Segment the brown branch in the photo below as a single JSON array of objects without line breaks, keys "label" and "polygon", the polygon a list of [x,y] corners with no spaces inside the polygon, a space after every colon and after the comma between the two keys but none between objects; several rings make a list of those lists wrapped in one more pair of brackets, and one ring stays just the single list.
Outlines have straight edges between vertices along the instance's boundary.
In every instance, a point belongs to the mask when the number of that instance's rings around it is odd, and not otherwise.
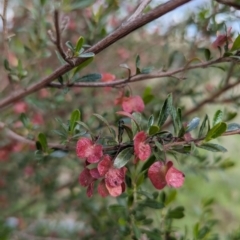
[{"label": "brown branch", "polygon": [[114,87],[128,83],[130,83],[147,80],[147,79],[151,79],[169,77],[176,77],[173,75],[189,70],[199,68],[204,68],[214,64],[226,62],[235,61],[233,58],[219,58],[213,60],[189,66],[186,69],[186,66],[174,70],[163,72],[158,71],[158,72],[150,74],[141,74],[133,76],[128,78],[122,79],[118,79],[112,82],[82,82],[71,84],[64,84],[56,83],[56,82],[48,84],[47,87],[57,88],[74,87]]},{"label": "brown branch", "polygon": [[[192,0],[171,0],[161,5],[150,11],[144,15],[138,17],[132,21],[123,24],[111,34],[106,37],[87,50],[87,52],[92,52],[95,54],[97,54],[105,49],[114,43],[126,36],[137,29],[154,20],[175,9],[180,6],[184,5],[186,3]],[[62,75],[74,68],[74,66],[70,66],[69,64],[66,64],[57,69],[49,76],[42,79],[38,82],[33,84],[25,89],[22,89],[14,92],[10,95],[0,101],[0,110],[32,93],[37,91],[44,87]],[[80,58],[75,61],[75,66],[77,66],[87,60],[84,58]]]}]

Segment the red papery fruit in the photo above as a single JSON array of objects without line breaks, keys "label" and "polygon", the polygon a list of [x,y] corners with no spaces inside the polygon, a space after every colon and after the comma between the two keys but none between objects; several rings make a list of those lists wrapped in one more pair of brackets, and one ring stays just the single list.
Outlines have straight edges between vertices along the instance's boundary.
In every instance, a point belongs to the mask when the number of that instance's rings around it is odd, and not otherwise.
[{"label": "red papery fruit", "polygon": [[135,112],[142,112],[144,110],[145,106],[143,101],[141,97],[140,96],[136,96],[126,97],[123,92],[120,92],[119,98],[118,96],[115,100],[115,102],[114,100],[115,105],[122,105],[122,109],[126,112],[130,113]]},{"label": "red papery fruit", "polygon": [[116,76],[112,74],[108,73],[104,73],[100,74],[102,75],[101,81],[104,82],[111,82],[115,80],[116,78]]},{"label": "red papery fruit", "polygon": [[81,186],[86,187],[90,185],[94,180],[94,179],[91,174],[89,169],[85,168],[80,174],[79,178],[79,182]]},{"label": "red papery fruit", "polygon": [[143,101],[141,97],[139,96],[134,96],[130,97],[125,97],[122,103],[122,106],[123,110],[129,113],[136,112],[143,112],[145,106]]},{"label": "red papery fruit", "polygon": [[98,188],[98,192],[100,196],[105,197],[109,195],[108,189],[106,187],[105,180],[104,179],[99,183]]},{"label": "red papery fruit", "polygon": [[76,150],[77,156],[80,158],[86,158],[89,163],[94,163],[98,162],[103,155],[102,146],[100,145],[94,144],[90,139],[86,138],[81,138],[77,143]]},{"label": "red papery fruit", "polygon": [[104,155],[102,159],[98,164],[98,171],[100,175],[100,176],[104,176],[109,170],[112,166],[112,161],[109,155]]},{"label": "red papery fruit", "polygon": [[216,40],[212,43],[213,48],[221,47],[222,46],[226,43],[232,42],[232,39],[230,35],[231,29],[232,28],[229,28],[226,34],[222,34],[218,35]]},{"label": "red papery fruit", "polygon": [[146,144],[147,137],[146,133],[143,131],[141,131],[136,134],[134,138],[134,150],[135,154],[139,159],[143,161],[147,159],[151,156],[151,148],[149,144],[147,142]]},{"label": "red papery fruit", "polygon": [[148,176],[150,180],[155,188],[160,190],[164,188],[167,185],[171,187],[178,188],[182,186],[184,182],[184,174],[180,171],[173,167],[173,163],[172,161],[168,161],[166,164],[160,161],[157,161],[151,165],[148,171]]},{"label": "red papery fruit", "polygon": [[22,113],[26,113],[28,109],[28,106],[25,102],[21,101],[22,102],[18,102],[14,104],[13,108],[15,113],[19,114]]},{"label": "red papery fruit", "polygon": [[104,197],[110,194],[111,196],[115,197],[121,195],[122,192],[125,191],[125,182],[124,184],[126,170],[128,170],[124,167],[119,169],[113,167],[113,163],[110,156],[108,155],[104,155],[102,159],[98,164],[98,171],[100,175],[101,176],[105,178],[99,183],[98,190],[99,194],[103,197]]}]

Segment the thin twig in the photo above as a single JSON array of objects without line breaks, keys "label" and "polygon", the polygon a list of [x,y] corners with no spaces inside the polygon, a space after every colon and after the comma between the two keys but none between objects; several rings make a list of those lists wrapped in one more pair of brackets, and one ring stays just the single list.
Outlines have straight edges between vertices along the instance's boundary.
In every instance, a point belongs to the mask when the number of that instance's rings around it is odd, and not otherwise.
[{"label": "thin twig", "polygon": [[3,12],[1,16],[3,25],[3,46],[5,54],[5,57],[8,58],[8,47],[7,40],[8,36],[7,38],[8,33],[7,24],[7,15],[6,17],[7,12],[8,0],[4,0],[3,7]]},{"label": "thin twig", "polygon": [[[121,26],[112,33],[103,39],[87,50],[87,52],[92,52],[96,55],[111,45],[129,34],[137,29],[154,20],[179,7],[192,0],[171,0],[159,6],[140,17],[138,17],[133,21],[129,22],[126,24]],[[37,91],[44,87],[62,75],[74,68],[74,67],[69,65],[70,64],[66,64],[58,68],[53,73],[37,82],[24,89],[19,90],[12,93],[11,95],[6,97],[0,101],[0,110],[15,102],[23,98],[28,95]],[[88,60],[85,58],[78,58],[75,63],[75,67]]]},{"label": "thin twig", "polygon": [[[59,25],[59,13],[56,9],[54,12],[54,21],[56,34],[56,38],[54,42],[62,58],[68,63],[72,66],[73,66],[73,64],[69,58],[68,60],[68,56],[65,53],[62,46],[61,37],[61,33]],[[53,42],[53,39],[52,40]]]},{"label": "thin twig", "polygon": [[[32,146],[35,146],[36,144],[36,142],[32,140],[26,138],[16,133],[8,128],[7,127],[3,122],[0,122],[0,131],[3,130],[5,131],[6,136],[13,140],[17,141],[18,142]],[[52,148],[66,150],[68,149],[65,146],[53,143],[48,143],[48,146]]]},{"label": "thin twig", "polygon": [[151,1],[152,0],[142,0],[141,2],[134,13],[132,15],[127,21],[132,21],[134,20],[138,17],[142,15],[142,13],[146,7]]},{"label": "thin twig", "polygon": [[64,84],[56,83],[56,82],[48,84],[47,87],[57,88],[74,87],[114,87],[125,84],[126,83],[130,83],[147,80],[148,79],[152,79],[168,77],[177,77],[173,75],[189,70],[199,68],[204,68],[214,64],[232,61],[234,59],[230,58],[219,58],[213,60],[197,64],[191,65],[186,68],[185,66],[174,70],[164,72],[160,71],[155,73],[149,74],[143,74],[135,75],[131,77],[123,79],[118,79],[111,82],[82,82],[71,84]]}]

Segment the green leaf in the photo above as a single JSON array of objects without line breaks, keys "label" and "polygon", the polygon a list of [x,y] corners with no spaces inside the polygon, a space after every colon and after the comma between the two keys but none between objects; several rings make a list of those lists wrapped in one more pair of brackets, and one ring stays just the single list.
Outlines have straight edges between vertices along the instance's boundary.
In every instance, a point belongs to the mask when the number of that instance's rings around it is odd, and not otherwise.
[{"label": "green leaf", "polygon": [[9,65],[9,63],[7,59],[4,59],[4,66],[7,71],[11,71],[11,69]]},{"label": "green leaf", "polygon": [[22,122],[24,127],[29,128],[30,126],[30,121],[28,117],[27,117],[25,113],[21,113],[20,117],[20,121]]},{"label": "green leaf", "polygon": [[73,73],[72,77],[74,77],[77,73],[88,65],[93,61],[94,57],[87,59],[77,67],[76,66],[73,70]]},{"label": "green leaf", "polygon": [[134,136],[133,137],[133,133],[130,127],[126,125],[122,125],[124,129],[127,133],[128,136],[131,141],[132,141]]},{"label": "green leaf", "polygon": [[102,77],[102,75],[97,73],[91,73],[93,74],[89,74],[81,77],[75,80],[75,82],[95,82],[99,81]]},{"label": "green leaf", "polygon": [[[209,115],[205,115],[204,119],[200,127],[200,129],[198,135],[199,138],[203,137],[205,134],[206,131],[207,133],[210,129],[210,122],[208,116]],[[208,124],[207,131],[206,128],[206,124]]]},{"label": "green leaf", "polygon": [[78,123],[79,125],[84,127],[91,135],[93,135],[90,129],[85,123],[81,121],[77,121],[77,125]]},{"label": "green leaf", "polygon": [[133,134],[136,135],[137,132],[141,130],[142,116],[142,114],[137,112],[133,112],[135,113],[132,113],[133,119],[131,119],[131,123],[132,129]]},{"label": "green leaf", "polygon": [[85,53],[81,53],[79,56],[79,57],[84,58],[91,58],[95,56],[96,55],[92,52],[83,52]]},{"label": "green leaf", "polygon": [[152,93],[152,88],[150,87],[146,87],[143,94],[143,100],[145,105],[152,101],[154,99],[154,95]]},{"label": "green leaf", "polygon": [[227,152],[227,148],[226,150],[223,146],[217,144],[209,143],[204,143],[198,146],[197,144],[198,149],[199,148],[201,148],[209,151],[216,152]]},{"label": "green leaf", "polygon": [[226,132],[227,126],[227,124],[223,122],[220,122],[217,124],[211,129],[210,130],[207,134],[207,135],[204,140],[205,142],[206,140],[206,142],[211,140],[220,136],[225,132]]},{"label": "green leaf", "polygon": [[224,162],[219,165],[219,166],[221,169],[225,169],[235,166],[235,163],[234,162],[229,160],[225,160]]},{"label": "green leaf", "polygon": [[157,125],[161,128],[161,127],[165,122],[170,113],[170,109],[172,105],[172,96],[173,95],[169,94],[166,100],[165,100],[163,105],[161,109],[159,114],[158,121]]},{"label": "green leaf", "polygon": [[110,209],[110,211],[115,213],[116,212],[122,212],[126,210],[126,207],[125,207],[121,205],[115,204],[113,204],[109,206],[108,209],[109,211]]},{"label": "green leaf", "polygon": [[211,53],[209,49],[205,48],[204,51],[205,58],[207,61],[210,60],[211,56]]},{"label": "green leaf", "polygon": [[80,36],[77,42],[76,46],[75,51],[78,52],[80,51],[83,45],[84,39],[82,36]]},{"label": "green leaf", "polygon": [[38,135],[38,140],[40,143],[42,147],[42,149],[45,153],[46,152],[48,147],[47,146],[47,139],[45,135],[46,134],[40,133]]},{"label": "green leaf", "polygon": [[213,126],[214,126],[220,122],[222,122],[223,116],[223,111],[219,110],[218,109],[214,115],[213,120]]},{"label": "green leaf", "polygon": [[175,219],[180,219],[184,217],[184,207],[180,206],[173,209],[174,210],[169,210],[167,214],[166,218]]},{"label": "green leaf", "polygon": [[[156,159],[154,155],[150,156],[150,158],[146,161],[145,161],[141,169],[141,172],[145,171],[145,170],[149,169],[150,166],[154,163]],[[147,171],[145,173],[145,175],[147,175]]]},{"label": "green leaf", "polygon": [[140,66],[140,57],[138,54],[135,61],[136,69],[136,74],[140,74],[141,73]]},{"label": "green leaf", "polygon": [[159,202],[148,198],[143,202],[139,203],[139,205],[146,207],[152,208],[155,209],[161,209],[165,207],[163,203],[161,202]]},{"label": "green leaf", "polygon": [[67,156],[68,152],[67,151],[57,150],[53,152],[49,155],[52,157],[58,158],[62,158],[66,156]]},{"label": "green leaf", "polygon": [[148,120],[148,128],[150,128],[154,123],[154,117],[155,116],[151,115]]},{"label": "green leaf", "polygon": [[74,132],[74,130],[77,124],[77,121],[80,121],[80,117],[81,115],[79,110],[77,109],[73,111],[70,118],[70,133],[73,134]]},{"label": "green leaf", "polygon": [[238,36],[235,40],[230,51],[234,51],[239,49],[240,47],[240,35],[238,35]]},{"label": "green leaf", "polygon": [[74,47],[72,43],[69,41],[68,40],[65,44],[67,47],[73,51],[74,51]]},{"label": "green leaf", "polygon": [[133,155],[134,152],[132,147],[128,147],[130,148],[127,148],[121,151],[117,156],[114,161],[114,164],[113,164],[115,168],[121,168],[127,164],[130,160]]},{"label": "green leaf", "polygon": [[185,131],[185,132],[189,132],[198,127],[199,123],[200,123],[200,119],[197,117],[194,118],[189,122]]},{"label": "green leaf", "polygon": [[177,134],[179,130],[179,121],[180,123],[179,114],[178,116],[176,108],[172,105],[170,108],[170,113],[173,123],[174,131],[176,135],[177,135]]},{"label": "green leaf", "polygon": [[154,67],[150,66],[148,67],[144,67],[141,72],[141,74],[148,74],[153,71]]},{"label": "green leaf", "polygon": [[227,125],[227,131],[232,131],[239,130],[240,128],[240,124],[236,123],[231,123]]},{"label": "green leaf", "polygon": [[97,118],[105,124],[106,124],[106,125],[110,132],[114,137],[116,136],[115,132],[110,126],[108,122],[105,118],[98,114],[93,114],[93,116],[97,117]]},{"label": "green leaf", "polygon": [[164,205],[167,205],[174,201],[175,200],[177,195],[177,191],[175,190],[171,190],[169,194],[167,196],[164,203],[166,204]]},{"label": "green leaf", "polygon": [[127,64],[123,63],[123,64],[118,65],[123,68],[127,69],[128,73],[128,77],[132,76],[131,75],[131,70],[129,66]]},{"label": "green leaf", "polygon": [[149,135],[153,135],[159,132],[160,130],[160,128],[158,126],[154,125],[150,127],[148,133],[149,131]]},{"label": "green leaf", "polygon": [[62,57],[58,51],[55,51],[56,54],[58,59],[62,66],[63,65],[66,63],[64,59]]}]

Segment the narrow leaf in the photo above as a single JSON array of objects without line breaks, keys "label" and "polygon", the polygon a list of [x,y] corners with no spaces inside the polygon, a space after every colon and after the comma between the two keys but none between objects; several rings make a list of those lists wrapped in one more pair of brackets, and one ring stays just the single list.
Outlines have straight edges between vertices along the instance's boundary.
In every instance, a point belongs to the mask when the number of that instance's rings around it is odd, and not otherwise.
[{"label": "narrow leaf", "polygon": [[135,61],[136,69],[136,74],[140,74],[141,73],[140,66],[140,57],[138,54]]},{"label": "narrow leaf", "polygon": [[102,77],[102,75],[97,73],[91,73],[93,74],[89,74],[81,77],[75,80],[75,82],[95,82],[99,81]]},{"label": "narrow leaf", "polygon": [[223,146],[217,144],[209,143],[204,143],[199,146],[196,147],[201,148],[209,151],[216,152],[227,152],[227,148],[226,150]]},{"label": "narrow leaf", "polygon": [[82,36],[80,36],[77,42],[76,46],[75,51],[78,52],[80,51],[83,45],[84,39]]},{"label": "narrow leaf", "polygon": [[130,160],[133,155],[134,152],[132,147],[128,147],[130,148],[127,148],[120,152],[117,156],[114,161],[114,164],[113,164],[115,168],[121,168],[127,164]]},{"label": "narrow leaf", "polygon": [[92,62],[94,58],[92,58],[94,57],[90,58],[86,60],[81,64],[77,67],[73,69],[73,73],[72,77],[74,77],[80,70],[84,68]]},{"label": "narrow leaf", "polygon": [[211,140],[212,139],[216,138],[220,136],[225,132],[226,132],[227,126],[227,124],[223,122],[220,122],[217,124],[211,129],[210,130],[207,134],[206,138],[204,139],[206,142]]},{"label": "narrow leaf", "polygon": [[[207,133],[210,129],[210,125],[208,115],[205,115],[204,119],[200,127],[200,129],[198,135],[199,138],[203,137],[205,134],[206,131]],[[208,126],[206,130],[206,125],[208,122]]]},{"label": "narrow leaf", "polygon": [[155,209],[161,209],[165,207],[163,203],[161,202],[156,201],[151,199],[146,199],[145,201],[140,203],[139,205],[149,207]]},{"label": "narrow leaf", "polygon": [[148,133],[149,131],[149,135],[153,135],[159,132],[160,130],[160,128],[158,126],[154,125],[150,127]]},{"label": "narrow leaf", "polygon": [[70,122],[70,133],[73,134],[75,127],[77,123],[77,121],[80,121],[80,115],[81,115],[79,110],[77,109],[73,111],[71,115]]},{"label": "narrow leaf", "polygon": [[185,131],[185,132],[189,132],[198,127],[199,123],[200,123],[200,119],[197,117],[194,118],[189,122]]},{"label": "narrow leaf", "polygon": [[173,95],[169,94],[166,100],[165,100],[161,110],[160,111],[158,119],[158,121],[157,125],[161,128],[161,127],[165,122],[170,113],[170,108],[172,105],[172,96]]},{"label": "narrow leaf", "polygon": [[84,58],[91,58],[95,56],[96,55],[92,52],[87,52],[80,54],[79,57]]},{"label": "narrow leaf", "polygon": [[46,134],[40,133],[39,132],[38,139],[38,140],[40,143],[44,152],[48,151],[47,150],[47,139],[45,135]]},{"label": "narrow leaf", "polygon": [[213,120],[213,126],[214,126],[220,122],[222,122],[223,116],[223,111],[219,110],[218,109],[214,115]]},{"label": "narrow leaf", "polygon": [[227,131],[232,131],[239,130],[240,128],[240,124],[236,123],[231,123],[227,125]]},{"label": "narrow leaf", "polygon": [[115,137],[115,132],[114,131],[110,126],[108,122],[105,118],[98,114],[93,114],[93,116],[97,117],[97,118],[105,124],[106,124],[106,125],[112,135],[113,134]]},{"label": "narrow leaf", "polygon": [[240,35],[238,35],[238,36],[235,40],[230,51],[234,51],[239,49],[240,47]]}]

